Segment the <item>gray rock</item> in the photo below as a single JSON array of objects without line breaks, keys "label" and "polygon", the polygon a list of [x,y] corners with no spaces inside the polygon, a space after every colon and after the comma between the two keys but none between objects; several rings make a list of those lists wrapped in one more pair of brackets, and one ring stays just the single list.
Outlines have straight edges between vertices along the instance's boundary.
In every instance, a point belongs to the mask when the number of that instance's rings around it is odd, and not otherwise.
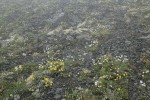
[{"label": "gray rock", "polygon": [[131,44],[131,41],[126,40],[125,43],[125,44],[129,44],[127,45]]},{"label": "gray rock", "polygon": [[56,23],[62,21],[65,15],[65,13],[63,12],[59,13],[56,13],[52,19],[51,20],[52,23]]},{"label": "gray rock", "polygon": [[69,17],[72,21],[74,24],[81,23],[83,21],[76,15],[73,14],[69,15]]},{"label": "gray rock", "polygon": [[62,95],[57,94],[53,97],[57,100],[59,99],[60,100],[61,96]]},{"label": "gray rock", "polygon": [[139,38],[141,39],[150,39],[150,33],[148,36],[143,36]]},{"label": "gray rock", "polygon": [[57,88],[55,93],[57,94],[62,92],[62,88]]}]

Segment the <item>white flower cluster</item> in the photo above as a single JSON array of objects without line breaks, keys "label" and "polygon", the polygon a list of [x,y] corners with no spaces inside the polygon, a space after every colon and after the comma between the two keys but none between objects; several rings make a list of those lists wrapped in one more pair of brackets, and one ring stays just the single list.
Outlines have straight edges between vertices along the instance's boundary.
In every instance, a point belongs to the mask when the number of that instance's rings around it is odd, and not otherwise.
[{"label": "white flower cluster", "polygon": [[116,60],[118,61],[127,62],[128,60],[128,59],[126,55],[119,55],[121,56],[116,56]]},{"label": "white flower cluster", "polygon": [[20,66],[17,66],[14,68],[16,72],[17,71],[22,70],[23,69],[22,65],[18,65]]},{"label": "white flower cluster", "polygon": [[140,85],[144,87],[146,87],[146,85],[141,79],[140,81]]}]

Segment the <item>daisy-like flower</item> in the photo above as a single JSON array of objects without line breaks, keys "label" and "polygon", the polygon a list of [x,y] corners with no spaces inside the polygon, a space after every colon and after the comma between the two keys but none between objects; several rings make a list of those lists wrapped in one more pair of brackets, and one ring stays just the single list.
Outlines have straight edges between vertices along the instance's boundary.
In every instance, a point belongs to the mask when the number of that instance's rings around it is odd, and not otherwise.
[{"label": "daisy-like flower", "polygon": [[97,81],[99,80],[95,81],[95,85],[98,86],[99,81]]}]

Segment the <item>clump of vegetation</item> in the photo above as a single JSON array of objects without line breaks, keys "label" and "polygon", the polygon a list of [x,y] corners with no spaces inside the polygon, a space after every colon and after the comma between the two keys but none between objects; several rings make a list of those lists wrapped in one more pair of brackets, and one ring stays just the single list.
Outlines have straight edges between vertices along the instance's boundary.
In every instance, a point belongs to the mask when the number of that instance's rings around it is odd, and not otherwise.
[{"label": "clump of vegetation", "polygon": [[79,89],[71,90],[74,92],[67,93],[66,98],[71,98],[65,100],[69,100],[71,99],[76,100],[76,99],[81,97],[84,100],[85,100],[89,97],[86,98],[87,93],[88,94],[91,94],[91,100],[107,99],[113,100],[117,100],[121,99],[126,100],[128,99],[128,78],[130,70],[129,65],[127,58],[121,57],[112,57],[109,53],[108,55],[104,55],[104,56],[98,59],[97,60],[92,68],[88,69],[84,69],[80,72],[79,77],[79,81],[87,81],[87,84],[89,80],[90,81],[93,83],[87,85],[88,92],[85,92],[84,89],[77,90]]},{"label": "clump of vegetation", "polygon": [[28,98],[40,98],[40,97],[45,89],[50,88],[54,85],[53,80],[55,74],[58,73],[62,72],[64,69],[64,62],[62,61],[49,61],[44,65],[35,66],[25,65],[21,65],[17,66],[10,70],[5,72],[2,72],[1,75],[0,80],[1,78],[1,96],[0,98],[3,99],[12,99],[16,97],[16,94],[18,98],[17,100],[21,98],[22,96],[30,94]]},{"label": "clump of vegetation", "polygon": [[102,91],[100,92],[105,91],[104,93],[104,97],[108,97],[107,98],[115,100],[115,99],[119,100],[117,99],[127,99],[128,95],[127,92],[128,94],[128,80],[129,70],[130,72],[129,64],[127,60],[127,58],[119,57],[114,58],[110,55],[106,55],[102,57],[103,58],[98,59],[98,65],[95,65],[96,70],[98,70],[97,78],[98,77],[97,81],[95,81],[95,85],[103,90],[100,90]]},{"label": "clump of vegetation", "polygon": [[64,100],[98,100],[98,97],[94,96],[96,95],[93,95],[91,90],[87,89],[80,88],[75,90],[70,90],[65,93],[65,95]]}]

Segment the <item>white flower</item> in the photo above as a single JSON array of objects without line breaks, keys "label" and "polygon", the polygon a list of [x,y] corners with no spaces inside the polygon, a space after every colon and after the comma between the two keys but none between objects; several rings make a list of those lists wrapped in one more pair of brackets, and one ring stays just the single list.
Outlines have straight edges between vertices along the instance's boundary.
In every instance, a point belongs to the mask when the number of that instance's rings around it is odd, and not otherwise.
[{"label": "white flower", "polygon": [[22,53],[23,57],[24,56],[28,55],[26,53]]},{"label": "white flower", "polygon": [[21,71],[22,69],[22,65],[19,65],[18,69],[19,68]]},{"label": "white flower", "polygon": [[146,70],[145,73],[149,73],[149,70]]},{"label": "white flower", "polygon": [[98,64],[100,65],[104,63],[99,62]]},{"label": "white flower", "polygon": [[143,84],[143,82],[144,81],[140,80],[140,83]]},{"label": "white flower", "polygon": [[141,86],[146,87],[146,85],[141,79],[140,82]]},{"label": "white flower", "polygon": [[97,81],[99,80],[95,81],[95,85],[98,86],[99,81]]},{"label": "white flower", "polygon": [[76,87],[76,89],[80,90],[84,89],[81,87]]},{"label": "white flower", "polygon": [[14,95],[14,100],[19,100],[20,98],[20,96],[18,95]]},{"label": "white flower", "polygon": [[20,69],[17,67],[14,68],[16,72],[17,71]]}]

